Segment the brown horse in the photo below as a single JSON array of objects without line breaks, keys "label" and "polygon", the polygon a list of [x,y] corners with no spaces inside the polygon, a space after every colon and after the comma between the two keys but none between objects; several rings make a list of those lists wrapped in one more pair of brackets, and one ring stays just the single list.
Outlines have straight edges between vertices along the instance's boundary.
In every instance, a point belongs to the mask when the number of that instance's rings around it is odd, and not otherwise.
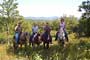
[{"label": "brown horse", "polygon": [[18,43],[16,43],[15,36],[14,37],[14,43],[13,41],[14,45],[13,43],[14,49],[17,49],[20,43],[21,48],[23,44],[24,45],[25,45],[26,48],[27,44],[27,39],[31,38],[30,37],[29,33],[27,32],[22,32],[20,35]]},{"label": "brown horse", "polygon": [[30,42],[33,48],[34,47],[36,43],[38,46],[39,46],[41,42],[40,38],[40,34],[38,32],[37,35],[34,37],[30,36],[29,44]]},{"label": "brown horse", "polygon": [[48,48],[47,49],[49,48],[49,43],[52,43],[52,39],[51,35],[48,35],[48,37],[45,36],[45,34],[44,32],[41,36],[41,40],[43,41],[44,48]]}]

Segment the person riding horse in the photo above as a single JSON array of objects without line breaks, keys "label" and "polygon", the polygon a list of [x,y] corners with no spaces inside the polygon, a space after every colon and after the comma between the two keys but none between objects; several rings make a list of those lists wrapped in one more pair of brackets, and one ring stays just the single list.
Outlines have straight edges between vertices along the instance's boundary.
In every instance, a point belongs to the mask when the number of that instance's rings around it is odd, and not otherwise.
[{"label": "person riding horse", "polygon": [[44,46],[45,47],[46,42],[47,44],[47,48],[49,48],[49,42],[52,43],[52,39],[50,34],[51,30],[51,28],[48,24],[47,22],[46,25],[44,27],[44,32],[42,36],[42,38]]},{"label": "person riding horse", "polygon": [[48,24],[47,22],[46,25],[44,28],[44,34],[47,39],[48,40],[49,40],[49,36],[51,36],[50,33],[51,32],[51,28]]},{"label": "person riding horse", "polygon": [[34,40],[34,39],[38,33],[38,25],[34,23],[34,26],[32,28],[32,32],[31,39],[29,40]]},{"label": "person riding horse", "polygon": [[22,46],[23,45],[24,45],[26,49],[27,44],[27,40],[31,37],[30,36],[29,32],[22,31],[21,22],[19,22],[15,27],[15,34],[13,43],[14,51],[19,47],[19,44],[21,48]]},{"label": "person riding horse", "polygon": [[19,39],[22,32],[21,22],[17,22],[19,23],[15,26],[15,37],[16,43],[19,43]]},{"label": "person riding horse", "polygon": [[56,35],[56,39],[54,40],[57,40],[58,36],[59,30],[62,28],[64,32],[66,40],[68,41],[68,35],[66,31],[66,27],[65,22],[63,18],[61,18],[58,31],[57,31]]},{"label": "person riding horse", "polygon": [[38,32],[38,26],[35,22],[34,25],[32,28],[32,35],[30,37],[29,43],[31,43],[34,48],[35,43],[36,44],[39,46],[41,42],[40,39],[40,34]]}]

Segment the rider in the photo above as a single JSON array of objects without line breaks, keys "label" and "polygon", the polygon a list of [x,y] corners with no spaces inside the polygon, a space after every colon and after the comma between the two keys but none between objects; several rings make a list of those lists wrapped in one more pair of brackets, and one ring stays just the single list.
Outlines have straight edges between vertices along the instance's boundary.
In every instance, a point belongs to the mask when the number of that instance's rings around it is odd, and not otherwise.
[{"label": "rider", "polygon": [[[63,18],[61,18],[59,26],[59,30],[61,28],[64,30],[65,36],[68,42],[68,36],[66,31],[66,27],[65,22]],[[57,32],[56,35],[56,39],[57,41],[58,34]]]},{"label": "rider", "polygon": [[37,35],[38,31],[38,25],[34,23],[34,27],[33,25],[32,30],[33,34],[32,32],[32,38],[33,38]]},{"label": "rider", "polygon": [[15,37],[17,44],[19,41],[19,39],[22,32],[21,22],[17,22],[19,23],[15,26]]},{"label": "rider", "polygon": [[[48,40],[49,40],[50,32],[51,32],[51,28],[47,22],[46,25],[44,27],[44,35],[47,39]],[[52,44],[52,41],[51,42]]]}]

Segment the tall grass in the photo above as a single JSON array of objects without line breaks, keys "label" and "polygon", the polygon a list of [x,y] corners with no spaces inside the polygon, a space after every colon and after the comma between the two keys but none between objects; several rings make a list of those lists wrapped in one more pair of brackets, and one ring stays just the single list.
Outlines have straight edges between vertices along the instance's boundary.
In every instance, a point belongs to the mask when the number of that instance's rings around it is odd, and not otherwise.
[{"label": "tall grass", "polygon": [[[7,60],[5,59],[9,60],[13,60],[11,59],[15,60],[19,59],[18,60],[20,59],[21,60],[89,60],[90,58],[90,38],[87,38],[83,37],[78,39],[76,34],[74,33],[70,34],[69,35],[69,42],[64,49],[59,43],[58,45],[57,41],[53,40],[53,44],[52,46],[51,44],[49,49],[44,49],[42,44],[38,47],[36,46],[33,50],[32,47],[28,45],[25,49],[25,47],[21,48],[18,48],[17,52],[15,52],[14,54],[12,45],[7,47],[6,46],[6,44],[2,45],[0,45],[0,52],[3,52],[1,53],[0,54],[0,59],[3,60]],[[6,48],[3,49],[2,47],[6,47]]]}]

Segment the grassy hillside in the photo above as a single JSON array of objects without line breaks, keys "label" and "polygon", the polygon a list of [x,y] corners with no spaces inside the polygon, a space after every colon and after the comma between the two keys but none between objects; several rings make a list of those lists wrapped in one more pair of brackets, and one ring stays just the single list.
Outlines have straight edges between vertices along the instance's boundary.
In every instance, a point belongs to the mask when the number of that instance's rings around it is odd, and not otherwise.
[{"label": "grassy hillside", "polygon": [[90,38],[87,37],[87,38],[84,37],[77,39],[77,37],[75,33],[73,33],[69,35],[69,42],[65,48],[64,48],[58,44],[58,42],[53,39],[53,44],[52,46],[51,44],[49,49],[43,49],[43,45],[42,44],[38,47],[36,46],[34,50],[33,50],[31,46],[27,46],[26,52],[24,46],[23,46],[22,50],[20,47],[15,54],[13,51],[12,45],[11,43],[8,47],[7,44],[0,44],[0,53],[1,51],[0,55],[0,59],[3,60],[7,60],[5,59],[9,60],[13,60],[11,59],[15,60],[19,59],[17,60],[89,60],[90,58],[90,40],[89,42]]}]

